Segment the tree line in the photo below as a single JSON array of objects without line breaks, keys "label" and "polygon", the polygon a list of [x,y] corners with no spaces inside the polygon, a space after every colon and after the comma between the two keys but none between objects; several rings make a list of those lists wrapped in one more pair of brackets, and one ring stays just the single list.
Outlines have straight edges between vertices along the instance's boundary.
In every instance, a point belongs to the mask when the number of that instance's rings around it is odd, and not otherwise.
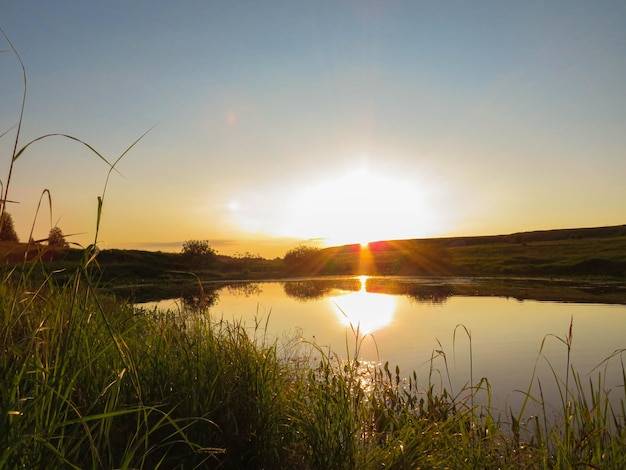
[{"label": "tree line", "polygon": [[[0,217],[0,241],[14,242],[19,243],[19,238],[17,234],[11,214],[4,211]],[[69,246],[60,227],[55,226],[50,229],[47,239],[39,240],[29,240],[29,243],[47,242],[48,246],[59,248],[66,248]]]}]

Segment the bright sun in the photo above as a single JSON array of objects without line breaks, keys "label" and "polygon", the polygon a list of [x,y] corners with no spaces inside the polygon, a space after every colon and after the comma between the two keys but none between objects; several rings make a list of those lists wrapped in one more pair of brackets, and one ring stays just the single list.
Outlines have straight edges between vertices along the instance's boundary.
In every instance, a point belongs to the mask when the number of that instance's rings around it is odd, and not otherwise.
[{"label": "bright sun", "polygon": [[242,199],[237,211],[231,211],[239,226],[245,230],[276,236],[306,239],[322,238],[327,245],[358,243],[367,248],[369,242],[387,239],[420,237],[441,231],[440,214],[428,205],[431,191],[423,182],[384,175],[364,169],[358,169],[342,176],[334,177],[315,183],[274,191],[271,200],[258,200],[258,193],[246,203]]}]

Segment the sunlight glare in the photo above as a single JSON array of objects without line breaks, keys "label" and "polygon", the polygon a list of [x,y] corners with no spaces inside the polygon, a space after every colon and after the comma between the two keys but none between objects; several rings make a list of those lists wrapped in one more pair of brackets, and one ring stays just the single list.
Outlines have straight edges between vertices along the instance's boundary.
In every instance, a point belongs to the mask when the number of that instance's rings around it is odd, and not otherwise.
[{"label": "sunlight glare", "polygon": [[397,299],[392,295],[373,293],[367,292],[366,287],[368,276],[359,276],[360,286],[360,291],[334,296],[327,298],[341,325],[347,327],[351,327],[356,331],[357,327],[360,334],[365,335],[381,329],[391,324],[395,314]]},{"label": "sunlight glare", "polygon": [[230,212],[233,220],[240,228],[248,232],[261,233],[273,236],[303,239],[320,238],[326,246],[359,243],[365,248],[369,242],[392,239],[423,237],[438,233],[445,229],[442,223],[446,218],[447,212],[433,203],[434,188],[422,179],[397,177],[362,167],[341,176],[331,176],[321,181],[305,184],[294,182],[294,186],[277,188],[260,193],[239,196],[238,198],[242,203],[239,210]]},{"label": "sunlight glare", "polygon": [[391,178],[362,168],[339,178],[328,180],[297,191],[287,208],[288,212],[280,230],[298,237],[323,236],[328,244],[358,243],[361,239],[363,248],[371,241],[393,238],[422,236],[436,228],[433,211],[425,205],[426,188],[415,183],[410,184],[398,178]]}]

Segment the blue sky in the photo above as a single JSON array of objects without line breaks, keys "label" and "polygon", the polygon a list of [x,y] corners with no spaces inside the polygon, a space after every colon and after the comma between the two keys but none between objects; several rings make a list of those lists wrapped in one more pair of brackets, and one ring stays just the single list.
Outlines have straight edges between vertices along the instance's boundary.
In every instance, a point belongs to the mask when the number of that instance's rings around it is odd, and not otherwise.
[{"label": "blue sky", "polygon": [[[539,228],[617,224],[626,221],[626,3],[620,2],[207,2],[51,2],[5,1],[0,7],[0,24],[21,52],[28,69],[29,91],[23,138],[64,130],[85,139],[108,155],[114,155],[148,127],[157,126],[119,168],[124,175],[114,179],[106,206],[103,240],[109,246],[174,242],[193,237],[229,241],[227,250],[248,249],[258,243],[262,252],[273,255],[298,239],[317,238],[339,243],[374,237],[397,238],[459,234],[500,233]],[[51,141],[36,147],[16,167],[13,197],[21,202],[11,210],[24,237],[40,191],[47,186],[53,191],[55,218],[66,232],[92,232],[96,198],[106,169],[72,144]],[[325,208],[314,188],[345,198],[346,180],[355,195],[391,186],[389,181],[410,189],[382,199],[395,208],[392,219],[380,203],[375,210],[350,203]],[[0,53],[0,129],[14,122],[20,94],[19,72],[11,55]],[[10,138],[0,140],[1,155],[8,155]],[[302,204],[296,212],[285,205],[291,198]],[[365,220],[386,220],[384,231]],[[351,175],[371,174],[360,185]],[[44,232],[49,222],[42,220],[38,229]]]}]

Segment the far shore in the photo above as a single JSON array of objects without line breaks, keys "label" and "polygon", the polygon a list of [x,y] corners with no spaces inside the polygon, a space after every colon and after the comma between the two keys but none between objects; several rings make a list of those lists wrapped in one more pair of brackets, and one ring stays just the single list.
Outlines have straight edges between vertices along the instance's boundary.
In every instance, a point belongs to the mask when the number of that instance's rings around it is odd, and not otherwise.
[{"label": "far shore", "polygon": [[[307,248],[294,250],[283,258],[268,259],[253,255],[229,256],[214,254],[207,256],[191,256],[178,253],[113,249],[101,251],[98,256],[97,276],[100,287],[134,299],[151,300],[190,294],[200,285],[209,290],[228,283],[270,281],[280,282],[297,279],[335,279],[347,276],[363,275],[393,278],[401,282],[386,287],[387,291],[400,288],[417,298],[456,295],[478,295],[503,296],[523,299],[611,303],[626,303],[626,224],[621,226],[525,232],[507,235],[385,241],[371,243],[366,248],[358,244],[323,249]],[[0,242],[0,260],[6,269],[25,269],[41,279],[52,272],[59,282],[69,278],[82,261],[83,251],[72,248],[55,249],[39,244]],[[405,282],[418,277],[420,282]]]}]

